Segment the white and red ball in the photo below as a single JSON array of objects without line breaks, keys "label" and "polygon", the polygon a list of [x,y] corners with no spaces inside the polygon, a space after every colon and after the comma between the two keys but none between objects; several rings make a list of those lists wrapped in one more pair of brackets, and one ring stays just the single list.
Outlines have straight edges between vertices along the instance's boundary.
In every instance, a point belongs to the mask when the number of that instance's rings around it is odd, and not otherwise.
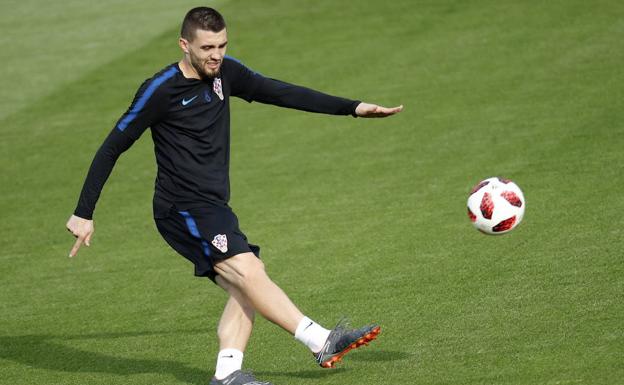
[{"label": "white and red ball", "polygon": [[498,177],[493,177],[480,181],[471,191],[467,202],[468,210],[468,215],[475,227],[483,233],[495,235],[507,233],[516,227],[522,220],[526,206],[524,196],[520,189],[515,183],[510,180]]}]

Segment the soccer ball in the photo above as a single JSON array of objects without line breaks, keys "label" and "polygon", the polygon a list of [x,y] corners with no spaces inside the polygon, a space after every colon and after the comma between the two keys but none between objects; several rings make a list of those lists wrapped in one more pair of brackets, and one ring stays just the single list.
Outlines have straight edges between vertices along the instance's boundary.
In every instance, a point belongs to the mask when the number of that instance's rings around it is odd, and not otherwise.
[{"label": "soccer ball", "polygon": [[522,220],[526,206],[524,197],[522,192],[516,184],[510,180],[498,177],[493,177],[480,181],[471,191],[467,201],[468,211],[468,215],[475,227],[480,231],[486,234],[496,235],[507,233],[516,227]]}]

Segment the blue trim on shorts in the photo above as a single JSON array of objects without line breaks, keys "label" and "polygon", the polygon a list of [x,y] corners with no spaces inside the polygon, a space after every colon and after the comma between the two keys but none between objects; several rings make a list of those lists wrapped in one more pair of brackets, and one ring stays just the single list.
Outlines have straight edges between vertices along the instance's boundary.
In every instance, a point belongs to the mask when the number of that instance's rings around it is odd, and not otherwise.
[{"label": "blue trim on shorts", "polygon": [[200,239],[204,253],[207,257],[211,257],[211,252],[207,241],[201,238],[197,225],[194,219],[188,211],[178,211],[184,218],[188,229],[191,234],[196,238]]}]

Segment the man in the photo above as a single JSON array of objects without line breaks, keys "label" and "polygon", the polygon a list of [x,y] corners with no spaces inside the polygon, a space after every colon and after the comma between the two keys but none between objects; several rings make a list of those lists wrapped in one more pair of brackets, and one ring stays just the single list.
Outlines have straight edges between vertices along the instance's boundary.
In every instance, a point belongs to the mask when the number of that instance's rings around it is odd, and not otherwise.
[{"label": "man", "polygon": [[67,229],[77,238],[69,257],[75,256],[83,242],[89,247],[94,231],[92,216],[101,191],[118,157],[136,141],[147,127],[151,127],[158,167],[153,206],[157,228],[169,245],[195,265],[195,275],[208,277],[230,294],[217,329],[220,351],[211,385],[270,384],[256,381],[252,374],[241,371],[243,354],[250,336],[256,312],[289,332],[311,350],[320,366],[330,368],[350,350],[375,339],[380,330],[378,325],[370,325],[357,329],[349,329],[341,322],[332,330],[326,329],[302,314],[281,289],[269,278],[259,257],[259,247],[248,243],[246,237],[239,228],[237,218],[229,206],[229,96],[235,96],[246,100],[319,113],[368,117],[384,117],[400,112],[403,106],[389,108],[332,96],[265,77],[252,71],[236,60],[225,55],[227,43],[227,32],[224,18],[213,8],[200,7],[189,10],[183,22],[179,44],[184,56],[180,61],[168,66],[142,84],[127,112],[121,117],[96,154],[90,168],[75,211],[67,223]]}]

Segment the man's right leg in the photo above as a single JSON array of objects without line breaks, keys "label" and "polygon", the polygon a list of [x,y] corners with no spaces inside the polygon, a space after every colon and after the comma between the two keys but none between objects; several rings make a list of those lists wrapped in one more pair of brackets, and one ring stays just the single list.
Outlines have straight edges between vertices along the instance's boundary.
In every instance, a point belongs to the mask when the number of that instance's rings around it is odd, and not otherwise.
[{"label": "man's right leg", "polygon": [[255,315],[255,311],[253,307],[239,290],[225,281],[222,277],[218,276],[215,279],[217,284],[229,294],[229,298],[226,304],[218,325],[217,333],[219,341],[220,350],[227,349],[235,349],[244,352],[251,334]]},{"label": "man's right leg", "polygon": [[218,380],[224,379],[242,368],[244,352],[252,331],[255,313],[253,308],[239,291],[231,285],[227,284],[221,277],[217,276],[215,280],[217,284],[225,290],[229,294],[229,298],[226,304],[218,325],[217,332],[219,344],[219,350],[214,378]]}]

